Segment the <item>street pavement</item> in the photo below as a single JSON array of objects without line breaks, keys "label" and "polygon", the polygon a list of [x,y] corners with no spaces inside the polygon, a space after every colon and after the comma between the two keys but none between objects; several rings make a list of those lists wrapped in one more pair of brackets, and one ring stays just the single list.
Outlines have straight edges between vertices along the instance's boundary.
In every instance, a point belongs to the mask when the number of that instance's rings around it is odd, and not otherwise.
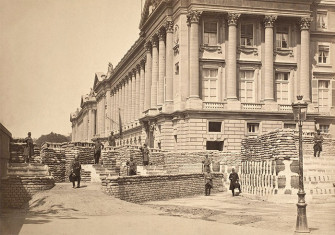
[{"label": "street pavement", "polygon": [[[202,195],[198,196],[137,204],[130,203],[116,199],[103,193],[98,184],[87,184],[79,189],[72,189],[70,184],[63,183],[56,185],[53,189],[36,194],[24,210],[2,210],[0,218],[0,235],[14,234],[40,235],[77,234],[167,234],[223,234],[227,233],[236,234],[262,234],[266,235],[289,234],[294,234],[296,215],[296,204],[291,202],[296,196],[288,196],[286,202],[279,196],[279,201],[271,202],[259,200],[250,195],[243,195],[233,198],[229,192],[219,193],[207,197]],[[312,234],[329,235],[335,232],[335,204],[332,195],[327,197],[310,200],[307,207],[308,224]]]}]

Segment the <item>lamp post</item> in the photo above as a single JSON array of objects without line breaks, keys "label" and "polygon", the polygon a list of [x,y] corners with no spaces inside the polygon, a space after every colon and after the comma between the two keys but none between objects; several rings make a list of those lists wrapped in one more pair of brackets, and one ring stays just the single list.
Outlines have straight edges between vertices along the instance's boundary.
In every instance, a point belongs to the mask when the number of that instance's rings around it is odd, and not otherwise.
[{"label": "lamp post", "polygon": [[297,194],[298,196],[297,210],[296,233],[310,233],[307,223],[306,208],[307,204],[305,202],[305,194],[304,187],[303,166],[303,162],[302,139],[302,123],[306,120],[307,108],[308,104],[307,103],[302,101],[303,96],[297,96],[297,102],[292,104],[292,108],[294,116],[294,121],[298,122],[299,130],[299,190]]}]

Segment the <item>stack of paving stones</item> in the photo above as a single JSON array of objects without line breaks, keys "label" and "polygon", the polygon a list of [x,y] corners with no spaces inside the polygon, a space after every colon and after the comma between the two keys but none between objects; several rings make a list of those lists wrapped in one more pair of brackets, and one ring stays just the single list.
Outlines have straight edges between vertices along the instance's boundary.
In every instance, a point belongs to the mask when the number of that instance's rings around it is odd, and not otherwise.
[{"label": "stack of paving stones", "polygon": [[80,175],[81,173],[80,177],[81,175],[81,181],[84,182],[91,182],[91,171],[86,171],[82,169]]},{"label": "stack of paving stones", "polygon": [[[25,158],[23,154],[24,153],[24,149],[26,146],[26,142],[25,144],[24,139],[15,139],[11,142],[10,143],[10,157],[9,162],[12,163],[23,163],[25,162]],[[34,155],[31,157],[30,162],[33,163],[41,163],[40,153],[40,149],[34,144]]]},{"label": "stack of paving stones", "polygon": [[[194,195],[204,194],[204,181],[203,174],[198,173],[196,174],[188,174],[166,175],[136,176],[108,177],[103,180],[102,184],[105,191],[109,194],[122,200],[139,203],[140,202],[183,197]],[[220,173],[213,173],[213,188],[212,192],[214,193],[225,190],[222,186],[222,179],[223,175]]]},{"label": "stack of paving stones", "polygon": [[41,152],[42,163],[48,166],[49,170],[57,183],[61,182],[65,182],[65,177],[66,179],[65,172],[65,167],[66,163],[64,147],[63,149],[62,144],[50,143],[47,142],[42,145]]},{"label": "stack of paving stones", "polygon": [[293,130],[283,129],[285,130],[277,130],[268,133],[261,136],[244,138],[241,143],[241,157],[243,161],[261,161],[275,159],[288,159],[297,157],[297,151],[296,140],[295,135]]}]

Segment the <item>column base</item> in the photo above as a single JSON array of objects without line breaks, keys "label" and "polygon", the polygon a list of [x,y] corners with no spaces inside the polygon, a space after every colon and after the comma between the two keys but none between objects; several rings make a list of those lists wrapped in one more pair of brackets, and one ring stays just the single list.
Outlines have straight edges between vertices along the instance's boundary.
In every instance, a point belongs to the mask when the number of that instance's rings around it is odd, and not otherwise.
[{"label": "column base", "polygon": [[202,110],[203,107],[202,106],[203,101],[198,97],[189,97],[186,102],[186,107],[184,108],[189,109],[198,110]]}]

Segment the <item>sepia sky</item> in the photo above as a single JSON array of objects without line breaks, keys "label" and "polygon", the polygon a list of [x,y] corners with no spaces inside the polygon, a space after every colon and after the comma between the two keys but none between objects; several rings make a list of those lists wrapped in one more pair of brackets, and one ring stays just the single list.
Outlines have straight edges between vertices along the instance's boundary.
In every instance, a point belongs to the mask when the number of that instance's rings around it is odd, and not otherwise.
[{"label": "sepia sky", "polygon": [[43,134],[47,134],[51,132],[67,135],[71,132],[70,113],[75,111],[80,105],[81,95],[88,93],[93,84],[95,72],[107,72],[108,61],[115,66],[138,38],[141,9],[141,0],[0,0],[0,122],[12,133],[13,137],[25,137],[28,131],[32,131],[32,137],[37,138]]}]

